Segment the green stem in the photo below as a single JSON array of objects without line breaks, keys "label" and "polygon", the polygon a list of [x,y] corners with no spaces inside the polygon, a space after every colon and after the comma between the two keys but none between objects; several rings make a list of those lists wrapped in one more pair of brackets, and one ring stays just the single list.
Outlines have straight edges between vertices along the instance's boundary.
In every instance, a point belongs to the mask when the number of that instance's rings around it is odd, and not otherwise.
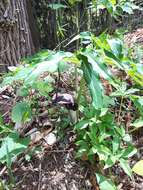
[{"label": "green stem", "polygon": [[[75,85],[76,99],[78,95],[78,68],[76,64],[75,67]],[[79,12],[78,8],[79,8],[77,4],[76,9],[76,25],[77,33],[78,35],[80,31],[79,24]],[[79,40],[77,40],[76,43],[76,50],[80,49],[79,48]],[[78,116],[79,114],[77,109],[76,113],[76,117],[77,119],[76,120],[78,121]]]}]

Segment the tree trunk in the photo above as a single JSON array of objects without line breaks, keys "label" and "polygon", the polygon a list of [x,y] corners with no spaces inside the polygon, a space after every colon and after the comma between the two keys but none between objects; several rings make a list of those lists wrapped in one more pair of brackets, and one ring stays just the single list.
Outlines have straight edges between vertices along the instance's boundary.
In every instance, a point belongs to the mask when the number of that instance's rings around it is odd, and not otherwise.
[{"label": "tree trunk", "polygon": [[25,0],[0,0],[0,71],[6,71],[8,66],[15,66],[19,64],[22,57],[25,57],[31,55],[35,52],[38,47],[38,45],[37,44],[35,48],[35,45],[30,28],[30,25],[35,25],[35,23],[29,23],[29,21],[34,22],[32,18],[30,21],[31,15],[28,15],[28,12],[30,4]]}]

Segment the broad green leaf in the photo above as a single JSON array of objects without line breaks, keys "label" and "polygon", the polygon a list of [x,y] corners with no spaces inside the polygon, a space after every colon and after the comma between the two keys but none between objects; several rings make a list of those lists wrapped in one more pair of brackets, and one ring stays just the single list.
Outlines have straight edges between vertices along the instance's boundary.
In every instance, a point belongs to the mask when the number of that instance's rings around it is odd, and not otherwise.
[{"label": "broad green leaf", "polygon": [[34,67],[28,66],[25,67],[21,66],[17,68],[17,72],[12,76],[11,76],[4,78],[4,79],[1,85],[4,86],[8,84],[12,84],[14,81],[18,81],[18,80],[22,81],[26,79],[27,77],[28,76],[29,76],[31,72],[32,72]]},{"label": "broad green leaf", "polygon": [[62,61],[60,61],[58,65],[59,71],[59,72],[63,72],[67,71],[70,65],[71,64],[67,64],[67,61],[66,63],[63,59]]},{"label": "broad green leaf", "polygon": [[116,65],[118,68],[123,70],[123,68],[124,68],[122,63],[121,60],[116,57],[113,52],[112,52],[108,50],[104,49],[104,52],[106,57],[104,58],[107,63],[110,63],[110,65]]},{"label": "broad green leaf", "polygon": [[30,141],[30,139],[28,138],[20,138],[18,134],[19,133],[11,133],[10,135],[6,137],[2,143],[0,150],[0,161],[3,163],[7,161],[7,149],[10,155],[12,159],[13,158],[23,152],[27,147]]},{"label": "broad green leaf", "polygon": [[36,66],[33,70],[29,76],[28,75],[25,81],[25,84],[32,84],[36,80],[38,76],[45,72],[53,73],[57,71],[58,71],[59,65],[62,60],[66,57],[70,57],[74,54],[66,52],[65,52],[57,52],[57,53],[51,56],[50,60],[44,61],[36,65]]},{"label": "broad green leaf", "polygon": [[51,84],[46,82],[46,81],[39,80],[37,81],[32,85],[33,89],[37,90],[40,94],[40,95],[48,97],[49,93],[50,92],[54,89],[53,88]]},{"label": "broad green leaf", "polygon": [[100,189],[101,190],[117,190],[117,189],[114,183],[109,179],[97,173],[96,174],[97,182],[98,182]]},{"label": "broad green leaf", "polygon": [[122,40],[116,39],[111,39],[109,40],[108,41],[108,42],[112,51],[117,58],[122,58],[123,54],[122,50],[123,52],[123,45],[121,41]]},{"label": "broad green leaf", "polygon": [[12,112],[12,120],[17,123],[20,123],[25,122],[30,119],[31,119],[31,110],[29,105],[25,102],[21,102],[19,103],[18,103],[13,107]]},{"label": "broad green leaf", "polygon": [[132,170],[133,171],[137,174],[143,176],[143,160],[138,161],[133,167]]}]

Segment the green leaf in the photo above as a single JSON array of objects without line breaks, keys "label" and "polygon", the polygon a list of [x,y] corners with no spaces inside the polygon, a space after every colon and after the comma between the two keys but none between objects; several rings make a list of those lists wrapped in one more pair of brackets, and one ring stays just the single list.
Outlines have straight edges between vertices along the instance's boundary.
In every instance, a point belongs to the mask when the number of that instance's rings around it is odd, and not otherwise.
[{"label": "green leaf", "polygon": [[120,139],[118,137],[114,137],[112,143],[113,153],[114,155],[119,148],[120,144]]},{"label": "green leaf", "polygon": [[139,96],[132,96],[131,98],[134,103],[135,107],[139,110],[141,116],[143,117],[143,97]]},{"label": "green leaf", "polygon": [[123,54],[122,49],[123,51],[123,45],[121,40],[117,39],[112,39],[108,40],[108,42],[113,53],[117,58],[122,58]]},{"label": "green leaf", "polygon": [[52,85],[49,83],[45,81],[40,80],[38,81],[37,81],[32,85],[33,89],[38,90],[38,91],[40,94],[40,95],[48,97],[50,91],[51,92],[53,90]]},{"label": "green leaf", "polygon": [[125,134],[124,138],[123,136],[123,141],[127,142],[131,142],[131,138],[129,134]]},{"label": "green leaf", "polygon": [[10,135],[6,137],[2,143],[0,150],[0,161],[3,163],[7,161],[7,151],[8,151],[11,157],[12,158],[13,158],[23,152],[27,147],[30,141],[30,139],[28,138],[20,138],[18,134],[19,133],[11,133]]},{"label": "green leaf", "polygon": [[140,128],[143,127],[143,118],[140,118],[136,120],[135,119],[134,123],[133,123],[130,125],[136,128]]},{"label": "green leaf", "polygon": [[20,96],[25,97],[29,95],[29,89],[26,87],[21,87],[21,88],[17,90],[17,96]]},{"label": "green leaf", "polygon": [[88,155],[95,155],[97,153],[97,149],[94,147],[92,147],[89,151]]},{"label": "green leaf", "polygon": [[113,80],[109,69],[108,68],[103,62],[103,60],[99,56],[96,51],[92,50],[88,50],[88,48],[86,51],[82,52],[82,55],[86,56],[89,63],[91,64],[94,71],[95,72],[102,77],[107,80]]},{"label": "green leaf", "polygon": [[123,149],[122,157],[127,159],[128,158],[132,157],[133,155],[137,153],[137,149],[132,146],[127,147],[124,151]]},{"label": "green leaf", "polygon": [[113,166],[116,162],[116,157],[114,156],[109,156],[107,160],[106,159],[104,169],[106,169]]},{"label": "green leaf", "polygon": [[124,171],[129,177],[130,175],[131,180],[132,178],[132,171],[127,161],[123,159],[118,160],[120,161],[120,165]]},{"label": "green leaf", "polygon": [[101,108],[100,118],[101,117],[102,117],[106,115],[108,111],[108,108]]},{"label": "green leaf", "polygon": [[88,40],[86,41],[91,42],[92,37],[91,39],[91,33],[89,32],[81,32],[81,33],[75,36],[66,46],[67,46],[73,42],[80,39],[83,40]]},{"label": "green leaf", "polygon": [[138,161],[133,167],[132,170],[133,171],[137,174],[143,176],[143,160]]},{"label": "green leaf", "polygon": [[89,124],[89,120],[82,120],[78,122],[75,126],[75,130],[81,130],[87,128]]},{"label": "green leaf", "polygon": [[96,174],[97,182],[98,182],[100,189],[101,190],[117,190],[117,189],[114,183],[109,179],[97,173]]},{"label": "green leaf", "polygon": [[[60,62],[66,57],[70,57],[74,54],[66,52],[65,52],[58,52],[56,53],[50,57],[50,60],[45,61],[41,62],[38,64],[36,66],[33,70],[30,75],[28,75],[25,81],[25,84],[32,84],[36,80],[38,76],[45,72],[48,72],[53,73],[57,71],[58,71],[58,69],[61,63]],[[63,68],[63,64],[62,62],[62,66]],[[66,62],[63,63],[67,64]]]},{"label": "green leaf", "polygon": [[67,8],[67,6],[60,3],[52,3],[54,4],[50,4],[47,6],[54,10],[60,9],[63,8]]},{"label": "green leaf", "polygon": [[138,90],[140,89],[135,89],[131,88],[131,89],[126,90],[125,94],[128,95],[133,94],[140,91]]},{"label": "green leaf", "polygon": [[102,108],[103,104],[103,88],[100,80],[98,74],[93,71],[92,65],[89,63],[88,62],[86,57],[85,56],[81,56],[82,60],[82,65],[81,67],[83,71],[84,77],[90,91],[90,92],[92,99],[92,104],[96,109],[101,108]]},{"label": "green leaf", "polygon": [[18,103],[13,107],[12,112],[12,118],[13,122],[19,123],[24,122],[25,122],[30,119],[31,119],[31,110],[29,105],[25,102],[22,102]]}]

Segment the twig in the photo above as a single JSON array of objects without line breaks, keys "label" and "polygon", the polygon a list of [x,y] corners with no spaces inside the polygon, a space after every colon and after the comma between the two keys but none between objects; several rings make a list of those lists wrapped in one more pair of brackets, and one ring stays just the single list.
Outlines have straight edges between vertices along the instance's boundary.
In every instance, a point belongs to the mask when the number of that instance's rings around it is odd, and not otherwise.
[{"label": "twig", "polygon": [[0,176],[2,176],[7,169],[7,167],[5,165],[2,170],[0,172]]},{"label": "twig", "polygon": [[[54,51],[58,49],[56,48],[58,48],[64,43],[77,34],[75,33],[73,34],[72,35],[61,42],[54,48]],[[64,46],[64,47],[65,48],[67,45]]]},{"label": "twig", "polygon": [[41,190],[41,185],[42,173],[42,163],[41,162],[43,161],[41,161],[39,167],[39,177],[38,186],[38,190]]}]

